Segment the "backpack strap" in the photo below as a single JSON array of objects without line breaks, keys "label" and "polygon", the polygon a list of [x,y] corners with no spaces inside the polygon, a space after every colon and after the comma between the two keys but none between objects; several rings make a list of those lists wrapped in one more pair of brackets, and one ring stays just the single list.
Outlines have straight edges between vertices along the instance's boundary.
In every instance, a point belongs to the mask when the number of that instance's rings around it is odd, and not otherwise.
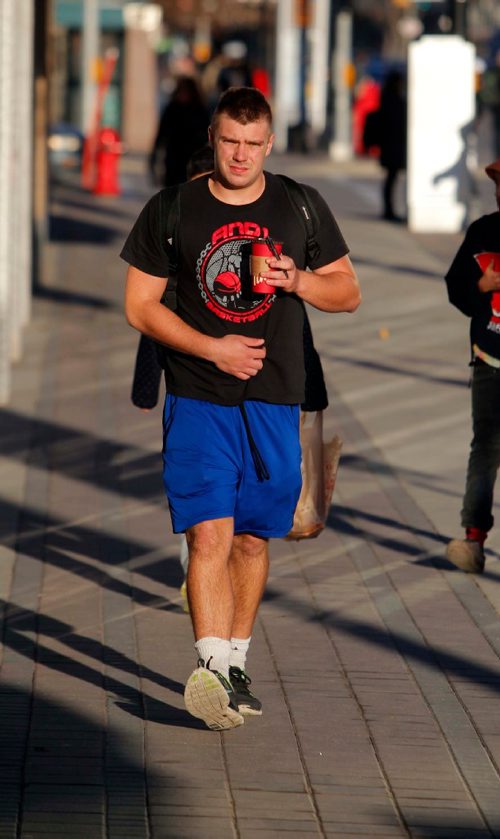
[{"label": "backpack strap", "polygon": [[[160,230],[164,231],[166,241],[167,259],[168,263],[167,268],[168,283],[160,302],[174,312],[177,307],[177,299],[176,290],[179,261],[180,191],[180,184],[164,189],[165,197],[165,204],[162,208],[162,214],[160,220]],[[167,363],[168,349],[162,343],[155,342],[157,359],[161,368],[166,369]]]},{"label": "backpack strap", "polygon": [[319,226],[319,219],[317,213],[308,196],[306,191],[301,184],[289,177],[282,174],[277,175],[284,187],[290,202],[296,213],[300,219],[305,231],[306,237],[306,260],[308,265],[319,257],[321,249],[316,236],[316,232]]},{"label": "backpack strap", "polygon": [[180,198],[181,190],[180,185],[175,185],[164,191],[168,193],[168,206],[165,227],[166,247],[168,255],[168,281],[167,288],[162,298],[162,303],[172,310],[176,309],[176,295],[177,275],[179,267],[179,238],[180,216]]},{"label": "backpack strap", "polygon": [[[324,410],[328,405],[328,399],[322,366],[320,358],[315,348],[309,320],[303,301],[301,301],[304,315],[303,337],[305,370],[305,399],[301,406],[302,411],[311,412]],[[302,185],[287,176],[278,175],[284,187],[290,202],[300,219],[306,234],[306,262],[308,266],[320,256],[321,248],[316,236],[316,232],[319,226],[319,219],[316,211]]]}]

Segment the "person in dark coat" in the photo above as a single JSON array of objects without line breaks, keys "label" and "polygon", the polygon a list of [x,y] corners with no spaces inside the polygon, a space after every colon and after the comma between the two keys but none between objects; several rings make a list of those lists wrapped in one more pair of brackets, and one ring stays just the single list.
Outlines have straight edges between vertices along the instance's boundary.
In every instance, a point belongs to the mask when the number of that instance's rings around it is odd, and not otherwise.
[{"label": "person in dark coat", "polygon": [[394,192],[399,172],[406,168],[407,116],[403,74],[398,70],[393,70],[388,73],[382,88],[380,104],[378,112],[378,125],[380,152],[380,165],[386,172],[382,190],[383,204],[383,218],[392,221],[401,221],[394,211]]},{"label": "person in dark coat", "polygon": [[155,183],[159,181],[166,187],[184,182],[187,176],[186,167],[193,153],[207,142],[209,119],[208,111],[203,101],[196,81],[192,77],[180,77],[169,101],[162,114],[150,157],[150,167]]},{"label": "person in dark coat", "polygon": [[471,224],[445,278],[450,302],[470,319],[470,331],[472,375],[471,386],[473,437],[471,442],[461,516],[461,522],[465,532],[465,539],[452,539],[446,549],[447,559],[461,570],[471,573],[482,573],[485,564],[484,543],[494,523],[492,511],[495,485],[500,461],[500,195],[500,158],[487,165],[485,172],[494,182],[497,211],[480,217]]}]

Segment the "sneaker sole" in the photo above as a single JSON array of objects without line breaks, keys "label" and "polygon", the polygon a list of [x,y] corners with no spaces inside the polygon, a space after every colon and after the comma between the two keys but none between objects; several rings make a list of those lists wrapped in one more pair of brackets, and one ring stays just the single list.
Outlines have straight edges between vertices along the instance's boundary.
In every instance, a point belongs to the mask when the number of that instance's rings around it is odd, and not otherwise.
[{"label": "sneaker sole", "polygon": [[482,573],[484,569],[484,565],[477,563],[473,558],[466,556],[460,546],[449,545],[446,550],[446,558],[454,565],[460,569],[468,573]]},{"label": "sneaker sole", "polygon": [[258,716],[262,715],[262,709],[258,710],[255,709],[250,706],[238,703],[238,710],[241,715],[246,716]]},{"label": "sneaker sole", "polygon": [[208,728],[212,730],[223,730],[238,727],[244,723],[243,716],[229,707],[229,698],[227,693],[217,676],[208,669],[200,667],[193,672],[187,681],[184,693],[185,706],[191,715],[204,721]]}]

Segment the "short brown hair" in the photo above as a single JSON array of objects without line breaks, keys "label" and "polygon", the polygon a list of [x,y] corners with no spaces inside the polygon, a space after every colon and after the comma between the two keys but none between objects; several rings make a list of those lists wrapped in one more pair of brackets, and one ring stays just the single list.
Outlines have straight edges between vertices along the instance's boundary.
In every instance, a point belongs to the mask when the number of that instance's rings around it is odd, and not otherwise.
[{"label": "short brown hair", "polygon": [[219,118],[223,114],[244,125],[264,119],[272,126],[272,113],[270,105],[264,96],[258,89],[251,87],[231,87],[221,95],[212,117],[211,124],[212,129],[215,129]]}]

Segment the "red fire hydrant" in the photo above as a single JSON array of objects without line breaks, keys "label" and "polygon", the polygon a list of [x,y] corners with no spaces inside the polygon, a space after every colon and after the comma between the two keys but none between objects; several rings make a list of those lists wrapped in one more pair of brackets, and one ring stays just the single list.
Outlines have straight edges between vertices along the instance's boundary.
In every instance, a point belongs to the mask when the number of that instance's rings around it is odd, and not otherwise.
[{"label": "red fire hydrant", "polygon": [[96,177],[93,192],[98,195],[116,195],[120,194],[120,188],[118,174],[119,159],[122,152],[122,146],[119,133],[115,129],[108,127],[103,127],[98,133],[97,142],[96,165]]}]

